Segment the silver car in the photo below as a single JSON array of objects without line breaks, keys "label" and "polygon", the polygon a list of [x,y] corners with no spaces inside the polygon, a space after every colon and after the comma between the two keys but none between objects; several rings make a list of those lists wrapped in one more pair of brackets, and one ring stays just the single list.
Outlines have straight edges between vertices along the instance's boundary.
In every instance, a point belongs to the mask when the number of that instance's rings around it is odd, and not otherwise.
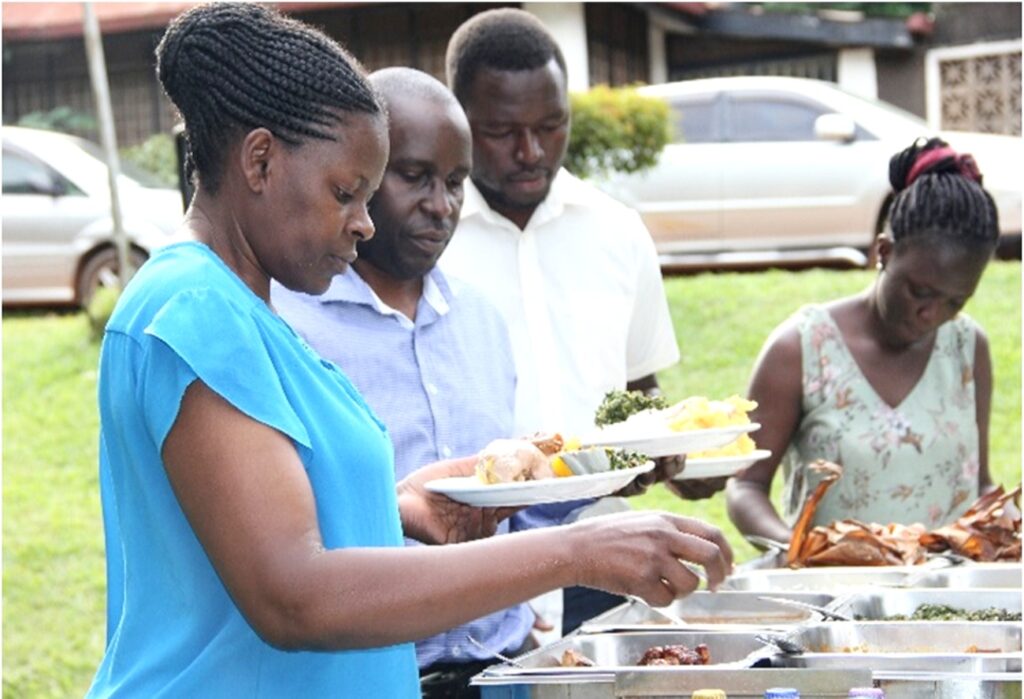
[{"label": "silver car", "polygon": [[[891,155],[908,146],[915,138],[936,134],[922,119],[885,103],[855,96],[828,82],[807,79],[759,76],[700,79],[643,87],[640,92],[668,100],[675,119],[675,136],[653,169],[634,175],[616,175],[596,182],[614,196],[641,212],[666,266],[693,264],[721,265],[836,257],[863,264],[864,253],[883,224],[883,214],[889,195],[888,162]],[[1021,137],[951,132],[938,134],[959,151],[973,153],[984,176],[984,183],[997,202],[1002,233],[1019,243],[1021,228]]]},{"label": "silver car", "polygon": [[[86,304],[98,286],[116,280],[119,267],[112,237],[113,229],[107,170],[101,149],[94,143],[62,133],[5,126],[2,132],[3,149],[2,214],[3,236],[3,304]],[[124,226],[131,245],[131,263],[138,268],[152,249],[169,241],[182,222],[183,204],[179,190],[159,184],[143,173],[129,173],[126,168],[119,181]]]}]

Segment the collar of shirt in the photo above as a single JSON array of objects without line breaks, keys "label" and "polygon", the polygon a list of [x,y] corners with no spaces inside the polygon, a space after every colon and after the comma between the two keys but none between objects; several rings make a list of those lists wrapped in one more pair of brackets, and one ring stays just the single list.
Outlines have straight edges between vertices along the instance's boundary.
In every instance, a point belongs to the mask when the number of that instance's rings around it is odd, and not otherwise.
[{"label": "collar of shirt", "polygon": [[[553,181],[547,197],[539,204],[530,219],[524,232],[541,226],[549,221],[558,219],[567,207],[587,206],[589,201],[587,191],[582,182],[564,168],[560,168]],[[465,197],[460,219],[466,220],[474,216],[480,216],[490,223],[519,232],[519,228],[507,218],[491,208],[473,182],[467,179],[465,186]]]},{"label": "collar of shirt", "polygon": [[[383,316],[393,316],[401,326],[411,330],[417,325],[403,313],[393,308],[383,301],[358,273],[351,267],[344,273],[336,276],[328,290],[318,298],[321,303],[351,303],[370,306]],[[450,309],[451,290],[442,272],[435,266],[424,278],[423,293],[418,305],[417,319],[421,325],[429,324],[448,313]],[[432,311],[424,317],[423,309]]]}]

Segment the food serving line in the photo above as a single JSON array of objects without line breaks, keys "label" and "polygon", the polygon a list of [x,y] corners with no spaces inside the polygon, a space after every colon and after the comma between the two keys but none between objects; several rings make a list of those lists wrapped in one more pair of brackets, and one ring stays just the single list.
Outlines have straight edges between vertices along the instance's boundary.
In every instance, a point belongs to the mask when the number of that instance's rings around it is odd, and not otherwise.
[{"label": "food serving line", "polygon": [[[723,583],[718,592],[698,591],[659,611],[633,599],[587,622],[575,632],[551,644],[487,669],[473,679],[485,699],[601,699],[617,697],[689,697],[696,688],[724,689],[728,697],[761,699],[766,688],[784,686],[798,688],[801,698],[846,697],[850,687],[881,686],[888,699],[1021,699],[1021,563],[960,563],[937,559],[918,566],[809,568],[797,569],[741,569]],[[692,650],[703,643],[711,659],[707,665],[637,665],[652,647],[683,646]],[[1011,618],[1015,621],[906,620],[924,605],[942,605],[956,610],[951,616]],[[592,666],[564,667],[561,662],[581,658]]]}]

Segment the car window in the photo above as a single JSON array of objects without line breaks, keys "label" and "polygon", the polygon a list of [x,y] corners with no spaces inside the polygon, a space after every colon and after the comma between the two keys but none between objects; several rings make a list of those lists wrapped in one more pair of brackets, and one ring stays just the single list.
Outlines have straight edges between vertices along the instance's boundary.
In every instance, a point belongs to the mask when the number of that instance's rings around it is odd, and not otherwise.
[{"label": "car window", "polygon": [[814,123],[817,117],[827,112],[823,108],[803,102],[775,97],[734,97],[729,104],[730,123],[729,140],[741,142],[790,141],[815,141]]},{"label": "car window", "polygon": [[5,148],[3,152],[2,189],[3,194],[50,194],[54,187],[59,187],[62,195],[83,195],[82,191],[68,180],[37,161]]},{"label": "car window", "polygon": [[716,114],[714,97],[700,100],[673,100],[670,104],[673,114],[673,132],[672,139],[674,143],[707,143],[719,141],[719,131],[716,127]]}]

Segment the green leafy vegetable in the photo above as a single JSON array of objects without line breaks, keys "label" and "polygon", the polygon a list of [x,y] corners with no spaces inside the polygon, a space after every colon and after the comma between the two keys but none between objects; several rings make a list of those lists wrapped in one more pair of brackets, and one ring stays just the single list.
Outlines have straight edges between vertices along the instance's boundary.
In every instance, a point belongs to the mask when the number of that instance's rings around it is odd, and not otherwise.
[{"label": "green leafy vegetable", "polygon": [[888,620],[896,621],[915,620],[948,620],[985,621],[1021,621],[1022,617],[1020,612],[1013,613],[1004,609],[992,608],[970,611],[943,604],[921,604],[909,617],[905,615],[893,615],[885,618]]},{"label": "green leafy vegetable", "polygon": [[624,391],[618,389],[607,392],[595,415],[595,425],[603,426],[625,421],[629,416],[647,409],[664,409],[669,405],[663,396],[649,396],[640,391]]},{"label": "green leafy vegetable", "polygon": [[609,464],[609,470],[622,470],[631,468],[642,465],[648,461],[648,458],[645,454],[612,449],[608,449]]}]

